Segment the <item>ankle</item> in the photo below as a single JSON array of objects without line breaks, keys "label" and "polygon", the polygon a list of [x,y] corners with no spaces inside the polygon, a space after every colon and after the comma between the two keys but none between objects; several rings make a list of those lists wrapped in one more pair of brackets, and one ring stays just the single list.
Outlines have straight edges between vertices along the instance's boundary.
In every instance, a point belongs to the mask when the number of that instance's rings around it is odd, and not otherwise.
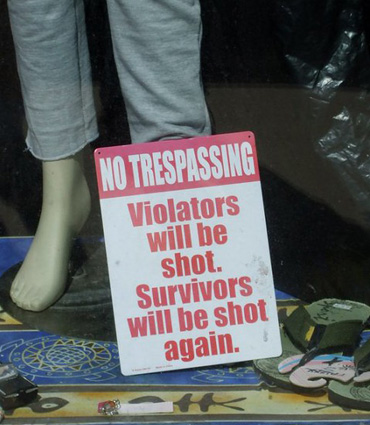
[{"label": "ankle", "polygon": [[62,160],[43,162],[43,196],[42,215],[53,221],[53,217],[65,227],[71,227],[74,237],[78,234],[88,218],[91,208],[91,199],[89,187],[84,172],[82,154],[80,153],[76,155]]}]

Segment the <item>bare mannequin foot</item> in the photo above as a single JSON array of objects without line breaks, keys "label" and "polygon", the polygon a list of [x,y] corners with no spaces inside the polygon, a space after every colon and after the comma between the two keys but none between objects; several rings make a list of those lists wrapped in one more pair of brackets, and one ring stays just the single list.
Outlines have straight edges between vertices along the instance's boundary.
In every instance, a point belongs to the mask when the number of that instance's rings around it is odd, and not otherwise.
[{"label": "bare mannequin foot", "polygon": [[12,285],[10,293],[13,302],[25,310],[41,311],[51,306],[64,293],[67,279],[68,267],[73,239],[79,232],[87,219],[90,212],[90,194],[82,166],[82,152],[72,157],[63,160],[43,162],[43,202],[41,215],[36,234],[29,251]]}]

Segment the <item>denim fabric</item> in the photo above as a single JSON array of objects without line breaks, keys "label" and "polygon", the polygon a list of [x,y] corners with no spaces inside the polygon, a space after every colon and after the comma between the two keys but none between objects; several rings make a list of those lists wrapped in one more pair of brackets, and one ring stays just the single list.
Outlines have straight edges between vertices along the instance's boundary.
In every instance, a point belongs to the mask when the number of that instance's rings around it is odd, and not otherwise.
[{"label": "denim fabric", "polygon": [[[132,140],[134,143],[207,134],[211,131],[200,75],[200,49],[201,27],[199,0],[107,0],[116,64],[125,101]],[[90,64],[85,25],[83,0],[8,0],[9,11],[28,126],[27,145],[34,156],[43,160],[55,160],[73,155],[98,136],[92,89]]]}]

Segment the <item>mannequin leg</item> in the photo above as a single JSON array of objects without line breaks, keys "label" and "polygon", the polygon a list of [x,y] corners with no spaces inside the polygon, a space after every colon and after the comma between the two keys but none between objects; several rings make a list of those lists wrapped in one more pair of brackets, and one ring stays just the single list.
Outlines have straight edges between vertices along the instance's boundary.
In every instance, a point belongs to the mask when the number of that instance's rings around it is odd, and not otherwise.
[{"label": "mannequin leg", "polygon": [[85,222],[90,212],[90,194],[83,170],[82,152],[72,157],[56,161],[46,161],[42,162],[43,172],[43,202],[41,215],[36,234],[30,249],[11,287],[11,297],[18,306],[26,310],[41,311],[53,304],[63,293],[65,289],[70,254],[73,238],[78,234]]},{"label": "mannequin leg", "polygon": [[[87,46],[84,28],[82,0],[8,0],[14,39],[16,45],[18,66],[29,128],[27,143],[33,155],[43,160],[44,182],[44,199],[40,221],[33,244],[12,286],[11,297],[22,308],[40,312],[53,303],[64,292],[71,241],[85,221],[89,211],[89,197],[87,187],[79,159],[70,157],[96,136],[96,125],[93,111]],[[200,76],[200,52],[201,30],[199,0],[108,0],[115,56],[122,89],[125,99],[133,143],[210,134],[211,129]]]},{"label": "mannequin leg", "polygon": [[83,0],[34,0],[30,1],[18,0],[8,0],[9,12],[17,58],[17,62],[28,126],[27,144],[32,154],[42,160],[43,176],[43,202],[41,216],[34,240],[24,262],[11,287],[11,297],[18,306],[27,310],[40,311],[50,306],[61,296],[65,288],[72,241],[83,225],[90,211],[90,196],[83,170],[81,149],[97,136],[97,128],[93,101],[89,58],[85,29]]},{"label": "mannequin leg", "polygon": [[202,85],[200,65],[201,23],[199,0],[108,0],[108,7],[116,65],[126,106],[132,142],[139,143],[157,140],[172,139],[211,134],[210,122]]},{"label": "mannequin leg", "polygon": [[28,132],[26,140],[29,149],[35,157],[47,161],[65,158],[73,155],[98,136],[93,96],[89,53],[86,35],[83,0],[65,0],[61,1],[51,0],[8,0],[9,15],[14,42],[18,69],[28,127]]}]

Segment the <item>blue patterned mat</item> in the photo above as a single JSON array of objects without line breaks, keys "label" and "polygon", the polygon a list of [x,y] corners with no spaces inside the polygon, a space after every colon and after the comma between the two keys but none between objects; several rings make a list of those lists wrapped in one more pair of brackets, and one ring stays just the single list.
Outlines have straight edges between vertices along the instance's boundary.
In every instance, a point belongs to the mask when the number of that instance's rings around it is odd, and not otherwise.
[{"label": "blue patterned mat", "polygon": [[[189,424],[202,423],[224,425],[272,423],[278,425],[287,423],[324,424],[343,423],[360,425],[370,424],[370,413],[341,408],[330,402],[325,391],[315,396],[299,395],[278,388],[261,380],[254,370],[251,362],[223,366],[126,377],[120,373],[117,347],[115,343],[67,337],[30,328],[0,309],[0,361],[13,363],[23,375],[39,385],[39,398],[28,406],[6,412],[5,424],[105,424],[109,423],[126,424],[162,424],[166,423]],[[101,401],[119,398],[122,403],[132,403],[170,401],[174,402],[174,413],[160,414],[104,417],[97,412],[97,404]],[[0,238],[0,274],[23,259],[31,242],[30,238]],[[282,293],[277,291],[279,310],[290,311],[300,302]]]}]

